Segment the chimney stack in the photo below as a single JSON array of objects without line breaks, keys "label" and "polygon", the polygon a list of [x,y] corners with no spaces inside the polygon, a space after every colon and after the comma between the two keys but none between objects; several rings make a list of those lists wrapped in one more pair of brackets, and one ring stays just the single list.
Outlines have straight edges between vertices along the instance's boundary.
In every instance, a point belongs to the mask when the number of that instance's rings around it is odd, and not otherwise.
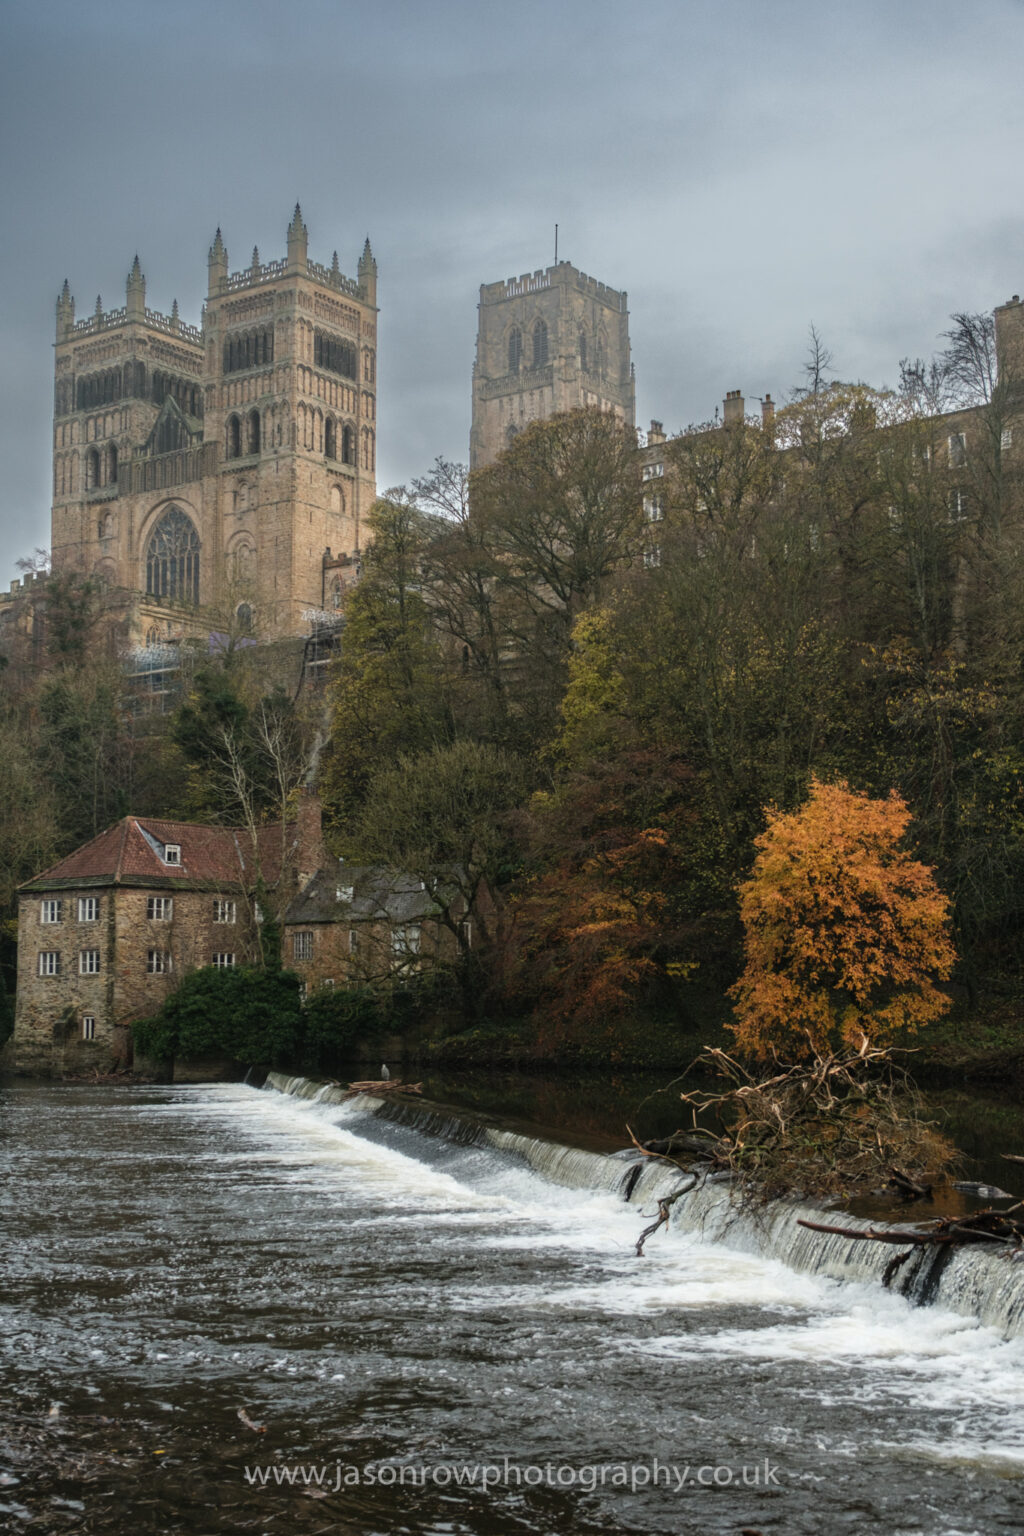
[{"label": "chimney stack", "polygon": [[724,425],[727,427],[743,423],[745,415],[745,401],[740,390],[727,391],[723,406]]},{"label": "chimney stack", "polygon": [[771,425],[773,421],[775,412],[775,405],[771,397],[770,393],[766,393],[762,401],[762,427],[767,430]]},{"label": "chimney stack", "polygon": [[666,436],[662,422],[652,419],[650,425],[647,440],[649,446],[660,444],[666,441]]}]

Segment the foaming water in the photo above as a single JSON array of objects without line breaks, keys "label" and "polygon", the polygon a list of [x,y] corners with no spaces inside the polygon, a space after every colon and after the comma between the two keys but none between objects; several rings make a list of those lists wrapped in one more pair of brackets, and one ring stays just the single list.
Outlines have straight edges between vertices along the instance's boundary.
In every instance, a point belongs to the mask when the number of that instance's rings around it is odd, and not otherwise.
[{"label": "foaming water", "polygon": [[[729,1242],[707,1240],[720,1205],[656,1235],[638,1260],[633,1246],[664,1175],[652,1168],[628,1203],[621,1196],[624,1162],[486,1125],[415,1108],[403,1114],[305,1083],[291,1094],[233,1086],[127,1090],[13,1089],[0,1102],[1,1207],[8,1265],[0,1306],[0,1355],[14,1397],[149,1426],[156,1451],[170,1443],[178,1467],[160,1493],[163,1524],[144,1526],[152,1484],[123,1493],[123,1529],[199,1532],[274,1529],[501,1536],[576,1532],[811,1533],[844,1530],[945,1536],[1017,1529],[1021,1513],[1024,1345],[942,1305],[915,1306],[864,1277],[845,1282],[822,1270],[794,1270],[722,1219]],[[243,1466],[258,1461],[356,1467],[493,1463],[507,1457],[513,1465],[579,1469],[637,1464],[733,1470],[735,1481],[718,1487],[572,1486],[402,1489],[375,1485],[321,1499],[247,1485]],[[778,1480],[744,1487],[739,1469],[763,1468],[766,1457]],[[206,1488],[205,1508],[187,1513],[189,1480]],[[268,1432],[259,1438],[238,1421],[239,1406]]]}]

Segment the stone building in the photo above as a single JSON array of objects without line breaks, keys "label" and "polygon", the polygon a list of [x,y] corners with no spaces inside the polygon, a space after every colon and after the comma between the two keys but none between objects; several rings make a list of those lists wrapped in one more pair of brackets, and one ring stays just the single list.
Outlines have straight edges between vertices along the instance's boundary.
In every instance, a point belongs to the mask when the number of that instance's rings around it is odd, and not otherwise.
[{"label": "stone building", "polygon": [[67,282],[57,302],[52,553],[55,570],[70,567],[97,577],[124,602],[129,643],[161,643],[210,630],[248,630],[267,638],[304,633],[306,612],[335,607],[338,559],[357,561],[365,515],[375,496],[376,428],[377,266],[367,239],[353,280],[341,273],[336,252],[330,266],[309,259],[307,233],[298,205],[288,230],[286,258],[263,263],[255,249],[249,267],[232,273],[219,230],[210,251],[208,294],[200,327],[154,311],[146,305],[146,283],[137,256],[128,276],[125,306],[78,319]]},{"label": "stone building", "polygon": [[279,823],[261,828],[256,846],[246,831],[128,816],[22,886],[19,893],[17,1001],[14,1034],[0,1055],[0,1067],[47,1075],[131,1063],[131,1022],[153,1014],[186,973],[204,966],[234,967],[254,960],[257,950],[255,888],[259,876],[283,905],[296,889],[304,888],[324,861],[318,800],[304,794],[294,820],[283,831]]},{"label": "stone building", "polygon": [[459,927],[461,941],[473,947],[473,919],[465,917],[465,906],[455,886],[442,880],[432,892],[416,877],[377,866],[356,866],[330,859],[292,900],[284,919],[284,964],[301,976],[306,989],[402,980],[419,971],[458,958],[460,942],[443,916],[448,915]]},{"label": "stone building", "polygon": [[562,261],[544,271],[481,286],[476,354],[473,375],[470,468],[488,466],[529,421],[588,406],[611,411],[628,424],[634,423],[634,375],[630,357],[627,296]]}]

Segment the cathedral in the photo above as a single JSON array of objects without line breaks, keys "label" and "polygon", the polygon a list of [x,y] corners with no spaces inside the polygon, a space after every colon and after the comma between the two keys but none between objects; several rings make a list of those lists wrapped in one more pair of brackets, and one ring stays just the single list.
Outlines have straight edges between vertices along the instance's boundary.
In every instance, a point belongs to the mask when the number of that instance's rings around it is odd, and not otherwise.
[{"label": "cathedral", "polygon": [[634,425],[634,373],[630,358],[627,295],[581,272],[563,259],[548,269],[481,286],[474,371],[470,469],[479,469],[493,462],[527,422],[587,406],[611,412],[627,424]]},{"label": "cathedral", "polygon": [[57,303],[52,532],[52,567],[77,570],[100,579],[113,605],[123,607],[126,638],[133,645],[165,645],[204,631],[250,633],[268,639],[308,632],[310,612],[334,609],[357,570],[363,520],[375,497],[376,415],[377,267],[367,238],[354,279],[341,274],[336,252],[329,266],[309,259],[307,230],[296,205],[284,259],[263,262],[254,248],[250,265],[232,273],[219,229],[209,253],[209,287],[200,328],[147,307],[145,279],[137,256],[128,276],[125,306],[78,319],[67,281]]}]

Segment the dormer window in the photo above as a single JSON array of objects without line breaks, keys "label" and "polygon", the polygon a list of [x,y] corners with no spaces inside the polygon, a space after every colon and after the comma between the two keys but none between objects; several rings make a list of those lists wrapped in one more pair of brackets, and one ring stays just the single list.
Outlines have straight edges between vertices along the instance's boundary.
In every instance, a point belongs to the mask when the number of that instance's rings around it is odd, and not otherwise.
[{"label": "dormer window", "polygon": [[181,846],[177,844],[169,844],[165,845],[164,856],[164,862],[168,865],[181,865]]},{"label": "dormer window", "polygon": [[350,885],[338,885],[336,888],[336,899],[338,902],[351,903],[354,895],[354,887]]}]

